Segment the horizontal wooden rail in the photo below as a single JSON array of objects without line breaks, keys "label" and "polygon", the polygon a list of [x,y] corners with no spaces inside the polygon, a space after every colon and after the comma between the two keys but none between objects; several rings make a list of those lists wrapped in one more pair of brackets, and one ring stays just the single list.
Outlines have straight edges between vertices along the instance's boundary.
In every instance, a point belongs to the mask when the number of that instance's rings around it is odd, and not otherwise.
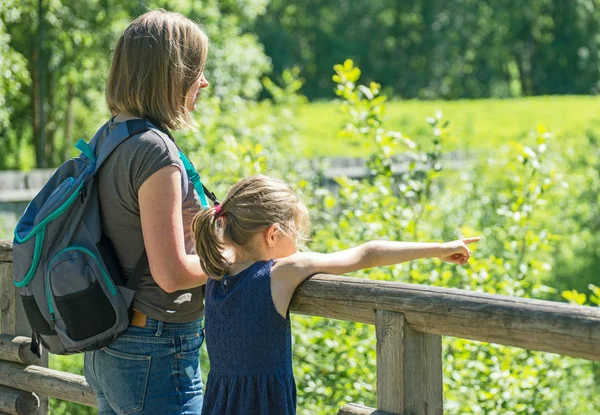
[{"label": "horizontal wooden rail", "polygon": [[0,261],[3,261],[12,262],[13,258],[12,251],[12,242],[7,240],[0,240]]},{"label": "horizontal wooden rail", "polygon": [[386,412],[360,405],[352,404],[347,404],[340,409],[337,415],[393,415],[388,412]]},{"label": "horizontal wooden rail", "polygon": [[458,337],[473,340],[490,342],[600,361],[600,308],[583,306],[577,306],[556,302],[495,295],[469,291],[403,283],[378,281],[346,277],[317,275],[306,281],[298,288],[291,306],[293,312],[330,318],[374,324],[376,318],[375,309],[403,313],[408,324],[415,330],[427,333]]},{"label": "horizontal wooden rail", "polygon": [[27,364],[39,364],[40,358],[31,351],[31,338],[20,336],[15,336],[4,334],[0,334],[0,360],[3,360]]},{"label": "horizontal wooden rail", "polygon": [[[462,290],[393,282],[378,281],[346,277],[317,275],[304,282],[298,289],[291,304],[291,312],[337,319],[375,324],[375,310],[389,311],[403,313],[407,323],[416,331],[508,345],[600,361],[600,308],[570,305],[563,303],[496,295]],[[0,241],[0,261],[12,261],[12,243]]]},{"label": "horizontal wooden rail", "polygon": [[37,411],[40,405],[40,401],[38,397],[30,392],[0,386],[0,414],[29,415],[37,413]]},{"label": "horizontal wooden rail", "polygon": [[12,388],[26,391],[39,393],[56,398],[94,407],[97,407],[96,397],[93,391],[82,376],[38,366],[32,365],[27,366],[22,364],[4,361],[0,361],[0,385]]}]

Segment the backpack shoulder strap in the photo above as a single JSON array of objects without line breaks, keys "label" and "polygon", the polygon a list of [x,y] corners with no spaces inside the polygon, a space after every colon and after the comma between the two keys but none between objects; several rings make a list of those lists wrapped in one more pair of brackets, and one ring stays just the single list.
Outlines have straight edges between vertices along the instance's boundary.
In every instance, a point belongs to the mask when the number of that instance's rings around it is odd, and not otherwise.
[{"label": "backpack shoulder strap", "polygon": [[96,133],[92,140],[87,144],[82,138],[76,143],[75,147],[81,151],[94,165],[94,170],[97,171],[104,162],[121,143],[126,139],[132,136],[151,129],[151,124],[148,124],[146,120],[140,119],[136,119],[120,123],[118,127],[109,134],[102,146],[98,149],[98,141],[102,133],[110,121],[104,124]]},{"label": "backpack shoulder strap", "polygon": [[[98,140],[102,132],[108,123],[101,127],[89,144],[81,140],[75,145],[79,150],[95,164],[95,171],[98,171],[102,164],[123,141],[132,136],[148,130],[153,126],[141,118],[120,123],[108,136],[102,146],[98,149]],[[138,284],[144,274],[145,270],[149,269],[147,254],[144,248],[138,260],[132,275],[128,280],[126,286],[131,290],[135,291]]]},{"label": "backpack shoulder strap", "polygon": [[193,165],[180,149],[179,154],[185,168],[187,174],[189,178],[192,182],[195,189],[200,199],[203,210],[208,208],[207,196],[215,205],[219,203],[214,193],[210,191],[205,187],[201,181],[200,175],[196,170]]},{"label": "backpack shoulder strap", "polygon": [[[194,188],[200,199],[202,209],[208,209],[207,197],[215,205],[220,204],[215,194],[208,189],[202,182],[199,174],[196,170],[193,165],[184,153],[178,147],[180,159],[182,162],[189,180],[193,183]],[[168,130],[164,131],[160,129],[150,122],[149,123],[149,127],[160,133],[166,134],[175,144],[175,140]]]},{"label": "backpack shoulder strap", "polygon": [[[142,119],[135,119],[133,120],[129,120],[121,123],[110,133],[101,147],[96,149],[96,172],[104,162],[123,141],[132,136],[151,129],[146,120]],[[93,144],[97,146],[97,142]]]}]

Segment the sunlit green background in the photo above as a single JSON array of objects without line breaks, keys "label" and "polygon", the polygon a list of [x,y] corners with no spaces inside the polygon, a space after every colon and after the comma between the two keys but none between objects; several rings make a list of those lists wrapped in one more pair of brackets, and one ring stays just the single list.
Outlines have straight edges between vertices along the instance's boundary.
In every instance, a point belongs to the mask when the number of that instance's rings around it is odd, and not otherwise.
[{"label": "sunlit green background", "polygon": [[[161,7],[182,13],[203,25],[212,41],[206,75],[211,84],[194,115],[198,128],[175,133],[179,145],[190,155],[207,183],[221,195],[237,179],[260,171],[284,178],[302,194],[311,210],[314,225],[309,249],[324,251],[342,249],[372,239],[439,241],[465,236],[484,235],[469,266],[458,268],[432,260],[356,273],[355,277],[391,280],[598,306],[600,302],[600,103],[596,96],[600,79],[600,0],[483,1],[479,0],[314,0],[134,1],[112,0],[0,0],[0,170],[27,170],[52,167],[77,154],[72,145],[80,138],[89,139],[108,116],[102,94],[115,41],[130,21],[149,8]],[[589,361],[452,338],[444,338],[444,380],[445,414],[600,414],[600,364]],[[294,315],[294,359],[298,388],[298,409],[301,414],[332,414],[347,401],[376,406],[375,336],[372,326]],[[360,157],[366,161],[368,178],[328,180],[328,167],[336,157]],[[50,357],[52,368],[82,373],[82,357]],[[52,414],[96,413],[92,409],[52,399]],[[10,238],[14,223],[0,222],[0,238]],[[399,159],[405,160],[403,172],[394,171]],[[206,353],[202,365],[208,371]]]}]

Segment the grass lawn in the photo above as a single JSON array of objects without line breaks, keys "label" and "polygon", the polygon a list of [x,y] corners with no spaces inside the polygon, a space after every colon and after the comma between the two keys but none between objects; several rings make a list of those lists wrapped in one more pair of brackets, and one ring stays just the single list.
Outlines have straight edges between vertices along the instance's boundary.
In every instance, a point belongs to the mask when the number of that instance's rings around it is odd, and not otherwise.
[{"label": "grass lawn", "polygon": [[[508,141],[517,141],[523,138],[540,123],[555,134],[558,140],[580,137],[588,129],[600,130],[600,98],[587,96],[547,96],[501,100],[497,99],[446,101],[394,101],[386,104],[386,120],[383,127],[401,132],[416,141],[421,137],[430,138],[431,127],[425,121],[426,116],[434,116],[437,110],[442,110],[445,119],[449,120],[453,138],[449,149],[485,149],[490,150]],[[355,142],[337,136],[337,132],[344,123],[344,115],[338,111],[339,104],[334,102],[304,104],[298,115],[298,124],[302,138],[303,154],[308,157],[335,156],[362,156],[372,148],[368,143]]]}]

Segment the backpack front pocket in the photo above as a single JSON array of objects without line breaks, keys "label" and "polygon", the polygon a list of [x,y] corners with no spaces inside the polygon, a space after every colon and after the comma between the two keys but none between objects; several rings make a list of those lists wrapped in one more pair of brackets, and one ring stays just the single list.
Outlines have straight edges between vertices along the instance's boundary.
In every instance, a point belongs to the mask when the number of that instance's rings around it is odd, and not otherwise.
[{"label": "backpack front pocket", "polygon": [[75,342],[92,338],[111,329],[117,322],[117,307],[122,304],[118,291],[98,256],[85,247],[73,246],[64,249],[54,256],[48,268],[46,279],[46,292],[51,321],[51,326],[56,325],[57,332],[67,336],[69,340]]}]

